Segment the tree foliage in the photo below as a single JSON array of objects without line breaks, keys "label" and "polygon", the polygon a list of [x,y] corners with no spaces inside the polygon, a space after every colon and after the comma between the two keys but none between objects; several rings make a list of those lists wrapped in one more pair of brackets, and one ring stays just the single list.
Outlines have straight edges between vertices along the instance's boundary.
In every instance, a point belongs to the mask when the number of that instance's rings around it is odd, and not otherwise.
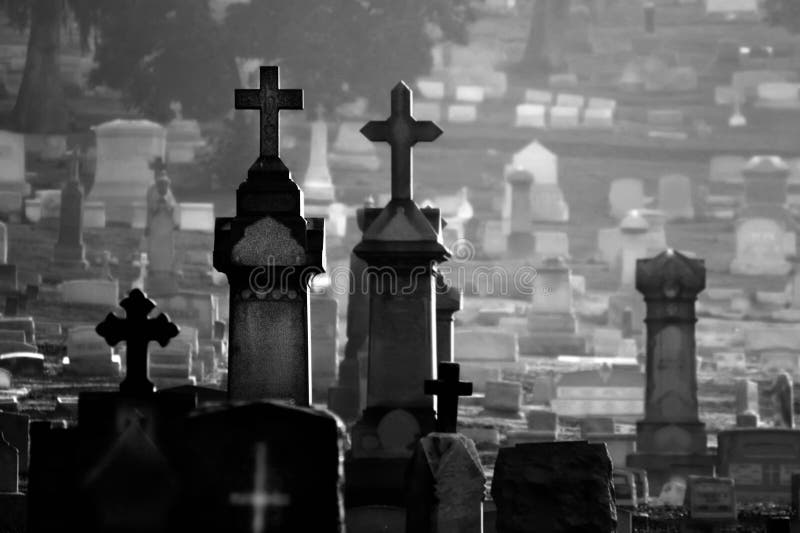
[{"label": "tree foliage", "polygon": [[389,90],[400,78],[409,81],[429,71],[431,64],[430,51],[436,30],[446,39],[462,42],[466,40],[466,24],[472,15],[465,0],[326,0],[294,0],[290,2],[276,2],[268,0],[253,0],[248,4],[236,4],[229,7],[226,24],[236,56],[261,58],[268,63],[281,65],[287,79],[304,89],[308,100],[328,107],[358,96],[366,96],[372,104],[386,98]]},{"label": "tree foliage", "polygon": [[793,33],[800,33],[800,0],[767,0],[765,4],[765,11],[768,22],[774,25],[783,27]]}]

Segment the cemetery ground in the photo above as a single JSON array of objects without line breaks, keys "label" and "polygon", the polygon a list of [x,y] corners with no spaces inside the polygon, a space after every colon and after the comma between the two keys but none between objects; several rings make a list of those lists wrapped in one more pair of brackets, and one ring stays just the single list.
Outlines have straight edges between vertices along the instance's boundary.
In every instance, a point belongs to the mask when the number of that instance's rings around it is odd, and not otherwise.
[{"label": "cemetery ground", "polygon": [[[750,127],[731,131],[726,126],[730,110],[713,105],[713,87],[729,76],[725,69],[713,66],[720,40],[796,42],[763,25],[710,23],[695,18],[697,6],[678,5],[658,11],[659,38],[701,72],[699,89],[688,95],[623,93],[602,83],[582,82],[580,92],[618,100],[620,128],[612,133],[515,129],[512,125],[515,104],[530,81],[515,80],[504,100],[481,107],[481,122],[471,125],[442,124],[445,133],[438,142],[421,146],[415,151],[416,195],[418,202],[467,187],[486,190],[489,203],[502,201],[503,162],[535,137],[559,155],[559,183],[570,209],[569,223],[538,223],[534,229],[567,232],[572,274],[586,279],[584,295],[575,300],[582,333],[606,324],[604,301],[619,286],[619,272],[597,261],[597,228],[615,227],[619,222],[609,215],[608,192],[613,179],[633,176],[644,182],[645,197],[656,198],[660,176],[677,173],[691,178],[697,218],[690,222],[671,222],[666,226],[667,240],[674,249],[705,259],[709,286],[698,302],[697,350],[700,361],[698,375],[701,420],[706,423],[710,446],[716,446],[716,432],[735,426],[735,382],[744,377],[760,383],[760,414],[767,422],[776,411],[765,391],[774,381],[774,371],[760,368],[758,354],[747,354],[747,369],[717,369],[711,355],[717,350],[745,351],[743,330],[774,322],[766,311],[761,318],[723,316],[707,297],[709,289],[738,291],[750,298],[782,292],[787,279],[730,275],[729,268],[735,249],[733,219],[712,217],[699,192],[702,186],[714,186],[713,194],[739,195],[739,188],[709,184],[709,157],[721,153],[779,153],[797,157],[800,124],[792,114],[746,107]],[[57,277],[50,263],[58,232],[55,220],[37,224],[8,223],[9,262],[44,278],[39,298],[28,303],[27,313],[39,320],[60,322],[65,329],[74,324],[95,324],[110,310],[100,306],[63,306],[47,288]],[[47,356],[47,380],[15,378],[14,389],[0,394],[19,395],[20,410],[37,418],[75,417],[73,400],[81,390],[115,390],[117,381],[71,379],[62,375],[60,355],[56,349]],[[86,229],[83,234],[90,266],[89,277],[99,277],[104,270],[101,257],[107,250],[116,261],[110,268],[124,294],[140,273],[132,263],[142,246],[143,230],[110,225],[102,230]],[[483,410],[478,393],[474,399],[461,399],[458,427],[475,438],[490,483],[498,447],[507,444],[509,432],[528,429],[525,417],[507,417]],[[216,217],[234,215],[234,185],[245,176],[233,176],[219,189],[213,189],[207,169],[201,164],[177,164],[169,166],[176,198],[184,202],[214,202]],[[473,39],[502,50],[509,63],[520,53],[526,33],[527,17],[504,15],[485,15],[472,29]],[[647,136],[646,118],[649,107],[677,106],[689,117],[709,123],[714,134],[681,140],[652,139]],[[350,205],[361,203],[367,195],[378,196],[389,189],[389,148],[377,145],[382,169],[375,175],[332,171],[338,199]],[[561,372],[582,368],[580,363],[560,363],[553,358],[519,354],[525,372],[506,371],[504,377],[523,382],[525,411],[543,406],[534,401],[534,379],[553,368]],[[94,96],[71,101],[78,131],[114,118],[135,117],[110,98]],[[281,154],[298,183],[304,174],[309,147],[307,127],[294,115],[286,113],[281,132],[295,142]],[[608,41],[642,38],[640,10],[619,10],[598,28],[597,39]],[[510,302],[479,296],[467,285],[463,310],[456,314],[456,326],[498,326],[484,311]],[[68,177],[64,167],[29,154],[27,167],[37,188],[57,188]],[[226,292],[210,283],[210,260],[183,261],[181,289]],[[213,249],[213,236],[194,232],[178,232],[177,257],[201,256]],[[581,437],[579,420],[564,416],[559,420],[558,438],[564,441]],[[494,266],[514,270],[520,262],[483,258],[478,255],[455,267]],[[343,243],[328,248],[329,269],[348,266],[349,248]],[[337,293],[340,355],[346,339],[347,296]],[[91,146],[93,134],[70,135],[68,142]],[[633,419],[617,422],[620,433],[633,433]],[[13,99],[0,100],[0,119],[9,111]],[[58,344],[64,340],[43,338],[39,341]],[[497,439],[484,437],[496,427]],[[571,59],[577,62],[587,59],[575,53]],[[383,117],[383,110],[363,120]],[[515,300],[514,305],[527,306],[526,300]]]}]

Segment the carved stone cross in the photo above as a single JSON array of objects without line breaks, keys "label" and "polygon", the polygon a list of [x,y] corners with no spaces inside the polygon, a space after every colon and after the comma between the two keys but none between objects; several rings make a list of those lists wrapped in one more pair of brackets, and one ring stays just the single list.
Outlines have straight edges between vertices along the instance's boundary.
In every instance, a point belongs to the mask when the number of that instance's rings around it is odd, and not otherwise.
[{"label": "carved stone cross", "polygon": [[391,147],[391,165],[392,199],[405,200],[413,199],[413,161],[412,157],[413,147],[417,142],[432,142],[442,134],[442,130],[432,121],[418,121],[414,119],[412,114],[413,100],[412,92],[406,84],[401,81],[391,91],[391,115],[386,121],[369,121],[360,131],[365,137],[374,142],[387,142]]},{"label": "carved stone cross", "polygon": [[166,173],[167,169],[167,164],[162,157],[158,156],[149,164],[149,168],[154,172],[154,176],[157,178]]},{"label": "carved stone cross", "polygon": [[260,110],[260,156],[268,158],[279,158],[279,111],[284,109],[291,110],[303,110],[303,91],[299,89],[279,89],[279,68],[275,66],[261,66],[259,70],[260,74],[260,89],[235,89],[235,109],[253,109]]},{"label": "carved stone cross", "polygon": [[252,526],[252,533],[266,533],[266,512],[273,507],[286,507],[289,503],[289,496],[279,493],[271,493],[267,491],[267,461],[266,444],[262,442],[256,445],[256,461],[254,475],[254,487],[252,493],[234,493],[230,495],[230,503],[234,505],[251,507],[253,511]]},{"label": "carved stone cross", "polygon": [[450,433],[456,433],[457,422],[458,400],[459,396],[472,396],[472,383],[459,381],[460,365],[452,362],[439,362],[438,367],[438,380],[425,380],[424,389],[425,394],[437,396],[438,402],[436,428],[437,432]]},{"label": "carved stone cross", "polygon": [[148,375],[149,359],[148,343],[156,340],[163,348],[180,333],[178,326],[172,322],[166,314],[160,313],[154,318],[148,318],[157,305],[138,289],[133,289],[126,298],[121,301],[120,306],[126,311],[126,317],[123,319],[110,312],[95,330],[112,347],[122,341],[126,341],[127,372],[126,377],[120,385],[120,392],[133,395],[143,395],[152,394],[155,388]]}]

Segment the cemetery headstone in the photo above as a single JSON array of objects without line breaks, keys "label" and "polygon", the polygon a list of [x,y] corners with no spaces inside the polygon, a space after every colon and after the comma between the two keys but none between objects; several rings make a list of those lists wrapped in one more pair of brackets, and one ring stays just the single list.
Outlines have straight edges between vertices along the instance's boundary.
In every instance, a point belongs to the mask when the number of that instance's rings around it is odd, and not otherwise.
[{"label": "cemetery headstone", "polygon": [[663,176],[659,179],[658,192],[659,209],[665,213],[669,220],[692,220],[694,217],[694,206],[692,198],[692,186],[691,181],[687,176],[671,174]]},{"label": "cemetery headstone", "polygon": [[[238,89],[235,93],[236,109],[259,109],[261,129],[259,157],[248,171],[248,178],[237,190],[237,212],[234,218],[217,218],[215,233],[214,268],[227,275],[230,286],[229,352],[228,359],[228,391],[230,399],[292,399],[298,407],[310,405],[311,384],[309,374],[308,328],[309,296],[305,288],[311,275],[323,271],[324,225],[322,220],[302,217],[301,194],[290,173],[279,157],[279,111],[286,109],[301,109],[303,104],[302,90],[280,89],[278,67],[261,67],[259,89]],[[297,273],[284,283],[276,284],[277,272],[289,267]],[[253,272],[261,273],[257,279],[253,279]]]},{"label": "cemetery headstone", "polygon": [[620,219],[624,218],[630,211],[644,207],[644,186],[641,180],[633,178],[620,178],[614,180],[611,184],[609,192],[609,200],[611,216]]},{"label": "cemetery headstone", "polygon": [[616,514],[614,510],[611,461],[604,444],[591,444],[584,441],[520,444],[512,448],[501,448],[497,457],[491,491],[497,510],[496,529],[498,533],[522,533],[530,530],[532,523],[543,530],[564,533],[581,529],[609,533],[616,531]]}]

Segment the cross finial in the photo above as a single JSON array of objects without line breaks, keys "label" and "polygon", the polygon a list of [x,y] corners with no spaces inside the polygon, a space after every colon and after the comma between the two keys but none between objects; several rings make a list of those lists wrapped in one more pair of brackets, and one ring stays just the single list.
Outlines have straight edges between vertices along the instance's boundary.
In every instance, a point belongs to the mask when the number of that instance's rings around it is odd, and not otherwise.
[{"label": "cross finial", "polygon": [[163,175],[167,173],[167,164],[165,160],[160,156],[155,157],[148,166],[154,173],[154,177],[157,179]]},{"label": "cross finial", "polygon": [[252,533],[265,533],[266,519],[266,513],[270,507],[284,507],[289,505],[289,497],[284,494],[267,492],[267,457],[266,444],[262,442],[256,445],[256,457],[254,487],[252,493],[234,493],[230,495],[230,503],[234,505],[251,507],[253,511],[252,526]]},{"label": "cross finial", "polygon": [[156,341],[164,348],[179,332],[178,326],[172,322],[166,314],[160,313],[154,318],[148,318],[157,305],[138,289],[133,289],[126,298],[121,301],[120,305],[125,311],[126,317],[123,319],[110,312],[95,330],[112,347],[122,341],[126,342],[127,371],[125,380],[120,384],[120,391],[125,394],[140,395],[153,394],[154,386],[148,377],[149,357],[148,345],[150,341]]},{"label": "cross finial", "polygon": [[424,389],[425,394],[438,396],[436,432],[455,433],[457,425],[458,401],[459,396],[472,396],[472,383],[459,381],[460,365],[452,362],[439,362],[438,367],[438,380],[425,380]]},{"label": "cross finial", "polygon": [[261,66],[259,70],[260,76],[260,87],[256,89],[235,89],[235,109],[253,109],[260,110],[260,158],[279,158],[279,111],[284,109],[291,110],[303,110],[303,91],[299,89],[279,89],[279,68],[275,66]]},{"label": "cross finial", "polygon": [[413,102],[413,94],[407,85],[401,81],[391,90],[391,115],[386,121],[370,121],[361,129],[361,133],[368,139],[374,142],[387,142],[391,148],[391,165],[392,199],[409,200],[413,198],[413,162],[412,158],[413,146],[418,142],[432,142],[442,134],[442,130],[432,121],[418,121],[414,119],[412,114]]}]

